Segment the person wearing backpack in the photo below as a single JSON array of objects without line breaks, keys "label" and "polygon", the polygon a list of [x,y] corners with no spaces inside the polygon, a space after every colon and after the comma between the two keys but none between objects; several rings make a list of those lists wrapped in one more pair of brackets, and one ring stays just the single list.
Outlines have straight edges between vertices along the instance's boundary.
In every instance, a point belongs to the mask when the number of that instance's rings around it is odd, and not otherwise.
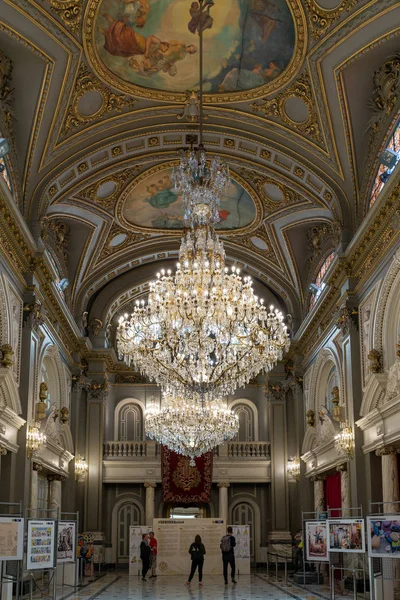
[{"label": "person wearing backpack", "polygon": [[220,547],[222,552],[223,568],[223,573],[225,584],[226,586],[228,583],[228,565],[232,566],[231,567],[231,579],[233,584],[237,583],[235,579],[235,559],[234,548],[236,545],[236,541],[233,535],[232,527],[230,525],[227,529],[227,534],[223,536],[221,540]]},{"label": "person wearing backpack", "polygon": [[202,587],[202,578],[203,572],[204,556],[206,553],[205,547],[201,540],[200,534],[195,536],[195,541],[190,545],[189,552],[192,562],[191,567],[191,571],[188,579],[186,585],[190,586],[191,580],[192,580],[196,570],[198,567],[199,587]]}]

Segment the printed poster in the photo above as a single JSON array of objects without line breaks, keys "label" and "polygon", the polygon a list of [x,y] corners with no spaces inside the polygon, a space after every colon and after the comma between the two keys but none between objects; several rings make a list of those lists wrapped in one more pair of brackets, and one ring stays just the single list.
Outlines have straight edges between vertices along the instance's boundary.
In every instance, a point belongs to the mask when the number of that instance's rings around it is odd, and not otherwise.
[{"label": "printed poster", "polygon": [[24,527],[24,519],[15,517],[0,517],[0,561],[15,560],[23,560]]},{"label": "printed poster", "polygon": [[233,534],[235,538],[236,544],[234,551],[235,553],[236,568],[240,571],[240,574],[250,574],[251,548],[250,525],[231,525],[233,530]]},{"label": "printed poster", "polygon": [[306,535],[305,537],[306,541],[306,559],[311,562],[318,561],[328,561],[327,536],[327,528],[326,521],[308,521],[305,523]]},{"label": "printed poster", "polygon": [[328,534],[328,552],[365,553],[365,544],[364,519],[336,519],[336,520],[327,520]]},{"label": "printed poster", "polygon": [[76,552],[76,522],[59,521],[58,524],[57,547],[57,563],[70,562],[75,562]]},{"label": "printed poster", "polygon": [[28,520],[27,556],[27,565],[26,567],[28,571],[46,569],[55,567],[55,552],[56,530],[56,522],[53,520]]},{"label": "printed poster", "polygon": [[368,553],[370,557],[400,558],[400,515],[384,515],[377,517],[367,517]]},{"label": "printed poster", "polygon": [[138,570],[141,570],[142,566],[142,562],[140,558],[140,546],[142,539],[142,534],[151,532],[151,528],[147,526],[130,526],[130,530],[129,535],[130,535],[129,546],[129,575],[136,575]]}]

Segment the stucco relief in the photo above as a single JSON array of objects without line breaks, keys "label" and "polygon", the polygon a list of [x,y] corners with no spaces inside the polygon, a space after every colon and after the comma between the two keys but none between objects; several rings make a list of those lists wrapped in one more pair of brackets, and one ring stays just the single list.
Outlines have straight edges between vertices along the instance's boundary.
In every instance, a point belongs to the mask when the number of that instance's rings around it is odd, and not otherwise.
[{"label": "stucco relief", "polygon": [[388,374],[388,379],[386,391],[386,401],[394,398],[400,394],[400,345],[398,345],[397,354],[396,360],[390,368]]}]

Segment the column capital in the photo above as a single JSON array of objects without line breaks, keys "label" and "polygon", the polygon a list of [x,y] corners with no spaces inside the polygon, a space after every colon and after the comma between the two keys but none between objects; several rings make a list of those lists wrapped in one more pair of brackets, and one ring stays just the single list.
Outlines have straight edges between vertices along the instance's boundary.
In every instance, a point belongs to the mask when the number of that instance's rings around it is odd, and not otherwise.
[{"label": "column capital", "polygon": [[153,481],[145,481],[144,483],[144,487],[147,488],[155,488],[157,487],[157,483]]},{"label": "column capital", "polygon": [[316,482],[321,482],[325,481],[326,477],[325,475],[319,474],[321,475],[316,475],[310,478],[313,483]]},{"label": "column capital", "polygon": [[35,462],[33,462],[32,465],[33,471],[37,471],[38,472],[42,471],[43,467],[42,464]]},{"label": "column capital", "polygon": [[52,482],[53,481],[58,481],[62,482],[66,480],[66,477],[58,474],[48,474],[47,477],[48,481]]},{"label": "column capital", "polygon": [[223,482],[218,482],[217,485],[218,488],[228,488],[230,487],[230,483],[225,481]]},{"label": "column capital", "polygon": [[336,471],[339,472],[347,472],[348,468],[348,467],[347,463],[343,463],[341,464],[336,466]]},{"label": "column capital", "polygon": [[399,453],[400,449],[390,445],[386,446],[383,446],[379,448],[378,447],[375,451],[376,456],[384,456]]}]

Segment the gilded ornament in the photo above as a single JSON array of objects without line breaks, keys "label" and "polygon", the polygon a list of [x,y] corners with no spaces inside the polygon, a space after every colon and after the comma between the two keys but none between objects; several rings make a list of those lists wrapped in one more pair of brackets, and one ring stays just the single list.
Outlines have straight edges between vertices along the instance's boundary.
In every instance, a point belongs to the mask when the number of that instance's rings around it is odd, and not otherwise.
[{"label": "gilded ornament", "polygon": [[60,419],[63,424],[64,424],[68,423],[69,417],[69,409],[65,406],[60,409]]},{"label": "gilded ornament", "polygon": [[194,91],[186,91],[186,97],[183,112],[177,115],[177,119],[181,120],[185,119],[186,121],[194,123],[199,121],[199,111],[200,107],[199,96],[198,92]]},{"label": "gilded ornament", "polygon": [[368,356],[369,364],[368,368],[371,373],[381,373],[383,368],[382,361],[382,353],[375,349],[373,349],[369,352]]},{"label": "gilded ornament", "polygon": [[121,146],[115,146],[117,147],[113,147],[111,151],[112,156],[117,156],[121,155],[123,151]]},{"label": "gilded ornament", "polygon": [[1,355],[1,359],[0,361],[3,367],[6,368],[11,368],[14,363],[13,357],[14,353],[12,346],[9,344],[3,344],[0,348]]},{"label": "gilded ornament", "polygon": [[51,10],[55,12],[60,17],[63,22],[71,31],[75,33],[79,30],[82,16],[83,0],[46,0],[50,2]]},{"label": "gilded ornament", "polygon": [[88,164],[85,162],[81,163],[80,163],[77,168],[78,169],[78,173],[81,174],[87,171],[89,168]]},{"label": "gilded ornament", "polygon": [[310,24],[312,37],[319,40],[333,24],[334,22],[338,20],[344,12],[350,12],[357,4],[358,0],[342,0],[337,8],[331,9],[326,9],[322,7],[314,0],[305,0],[305,4],[308,11],[308,20]]},{"label": "gilded ornament", "polygon": [[[128,182],[139,172],[140,168],[137,164],[111,176],[107,176],[76,193],[77,196],[92,203],[92,201],[106,209],[113,208],[116,200],[127,182]],[[116,184],[115,191],[105,198],[98,197],[97,193],[100,187],[105,183],[112,180]]]},{"label": "gilded ornament", "polygon": [[177,488],[182,489],[187,492],[194,488],[198,486],[201,480],[201,476],[199,471],[196,466],[190,466],[188,457],[182,457],[178,459],[178,463],[174,471],[172,478]]},{"label": "gilded ornament", "polygon": [[[61,132],[64,136],[74,129],[81,128],[99,120],[106,114],[114,112],[120,113],[125,108],[132,108],[137,101],[125,94],[116,94],[111,91],[109,87],[100,82],[88,69],[85,63],[81,63],[76,80],[72,103],[69,108]],[[98,92],[102,97],[102,106],[93,114],[88,116],[82,115],[79,111],[79,102],[87,92],[93,91]]]},{"label": "gilded ornament", "polygon": [[49,188],[49,193],[50,197],[52,197],[57,193],[58,189],[56,185],[54,185]]},{"label": "gilded ornament", "polygon": [[301,167],[297,166],[296,166],[294,170],[294,174],[298,177],[300,178],[304,178],[305,172]]},{"label": "gilded ornament", "polygon": [[307,420],[307,425],[310,427],[315,427],[315,412],[311,409],[309,409],[306,414]]},{"label": "gilded ornament", "polygon": [[334,420],[340,422],[341,420],[341,409],[339,405],[340,401],[339,393],[339,389],[338,386],[334,386],[331,393],[332,397],[331,399],[333,407],[332,414],[333,421]]},{"label": "gilded ornament", "polygon": [[224,147],[229,148],[234,148],[235,146],[235,141],[233,139],[227,138],[225,139],[224,140]]},{"label": "gilded ornament", "polygon": [[271,153],[270,151],[266,149],[262,149],[260,152],[260,157],[266,160],[270,160],[271,158]]},{"label": "gilded ornament", "polygon": [[98,336],[103,325],[101,320],[94,318],[96,319],[92,319],[90,323],[90,327],[94,336]]},{"label": "gilded ornament", "polygon": [[[300,133],[312,138],[319,143],[323,142],[318,117],[313,104],[313,94],[309,74],[305,71],[296,82],[280,93],[276,97],[269,100],[263,100],[252,103],[250,106],[254,113],[261,112],[265,118],[272,117],[277,118]],[[293,121],[288,115],[285,110],[285,102],[291,98],[297,98],[303,102],[306,106],[308,111],[308,116],[306,120],[302,122]]]},{"label": "gilded ornament", "polygon": [[150,137],[148,141],[148,146],[151,147],[158,146],[160,145],[160,141],[159,137]]}]

